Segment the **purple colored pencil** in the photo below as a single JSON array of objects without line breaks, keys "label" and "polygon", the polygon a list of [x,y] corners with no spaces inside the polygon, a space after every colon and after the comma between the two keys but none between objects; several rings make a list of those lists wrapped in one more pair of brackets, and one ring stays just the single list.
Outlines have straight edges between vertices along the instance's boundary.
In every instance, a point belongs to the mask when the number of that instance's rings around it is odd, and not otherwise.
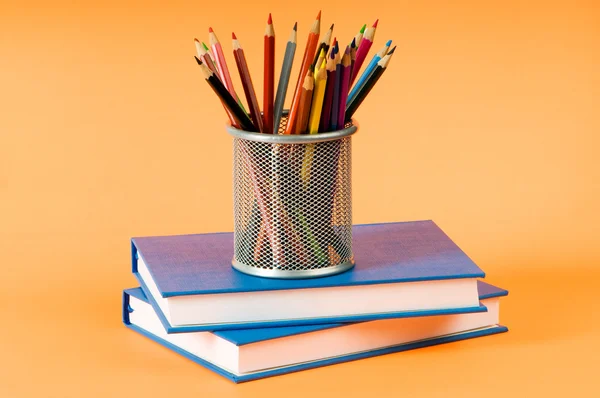
[{"label": "purple colored pencil", "polygon": [[344,129],[346,103],[348,96],[350,81],[351,65],[351,61],[350,48],[346,48],[346,50],[341,62],[342,68],[342,73],[340,86],[337,123],[336,130]]},{"label": "purple colored pencil", "polygon": [[333,95],[331,116],[329,128],[329,131],[333,131],[336,130],[337,126],[338,115],[340,110],[339,108],[340,100],[340,90],[342,73],[341,58],[339,51],[339,47],[337,42],[336,44],[336,71],[334,87]]},{"label": "purple colored pencil", "polygon": [[336,67],[335,44],[331,46],[329,55],[327,58],[326,68],[327,72],[327,80],[325,96],[322,108],[319,128],[319,132],[324,132],[329,131],[331,116],[336,77]]}]

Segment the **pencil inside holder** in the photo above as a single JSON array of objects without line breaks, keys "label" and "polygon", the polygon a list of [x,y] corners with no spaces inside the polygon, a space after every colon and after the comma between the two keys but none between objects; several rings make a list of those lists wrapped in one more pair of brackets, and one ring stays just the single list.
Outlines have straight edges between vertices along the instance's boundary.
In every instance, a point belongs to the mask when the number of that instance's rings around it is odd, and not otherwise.
[{"label": "pencil inside holder", "polygon": [[228,126],[228,131],[233,137],[234,182],[234,257],[231,264],[240,271],[257,276],[276,278],[307,278],[329,275],[345,271],[354,265],[352,241],[351,136],[358,130],[352,123],[348,123],[343,130],[311,135],[282,135],[288,118],[284,114],[279,129],[280,134],[263,134],[243,131]]}]

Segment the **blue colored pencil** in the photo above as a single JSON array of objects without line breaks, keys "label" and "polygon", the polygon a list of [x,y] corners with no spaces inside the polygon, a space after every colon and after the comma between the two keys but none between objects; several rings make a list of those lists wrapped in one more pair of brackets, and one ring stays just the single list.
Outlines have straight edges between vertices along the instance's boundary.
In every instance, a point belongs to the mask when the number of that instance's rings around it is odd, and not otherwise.
[{"label": "blue colored pencil", "polygon": [[349,104],[360,91],[377,65],[377,64],[387,53],[393,40],[389,40],[385,45],[379,52],[375,54],[373,58],[368,65],[365,70],[351,90],[347,102]]}]

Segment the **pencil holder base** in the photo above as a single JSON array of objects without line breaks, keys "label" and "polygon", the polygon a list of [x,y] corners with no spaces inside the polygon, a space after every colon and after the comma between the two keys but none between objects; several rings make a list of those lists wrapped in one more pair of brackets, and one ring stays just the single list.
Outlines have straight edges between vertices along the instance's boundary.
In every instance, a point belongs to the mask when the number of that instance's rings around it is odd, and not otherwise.
[{"label": "pencil holder base", "polygon": [[291,271],[272,269],[266,269],[248,266],[233,259],[232,264],[233,268],[243,273],[254,276],[275,279],[303,279],[329,276],[341,273],[349,270],[353,268],[355,264],[354,262],[346,262],[333,266],[317,269]]}]

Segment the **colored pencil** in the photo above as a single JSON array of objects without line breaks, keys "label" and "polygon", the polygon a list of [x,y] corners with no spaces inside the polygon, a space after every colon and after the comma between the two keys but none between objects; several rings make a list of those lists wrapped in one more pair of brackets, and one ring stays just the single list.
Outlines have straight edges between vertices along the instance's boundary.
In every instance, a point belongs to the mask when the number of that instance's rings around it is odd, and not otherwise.
[{"label": "colored pencil", "polygon": [[261,133],[265,132],[264,127],[263,119],[255,92],[251,77],[244,52],[234,32],[232,33],[233,47],[233,53],[238,69],[243,88],[245,93],[247,102],[250,109],[250,113],[254,124]]},{"label": "colored pencil", "polygon": [[275,49],[275,34],[271,14],[269,15],[264,37],[264,81],[263,100],[264,122],[264,132],[270,134],[274,133],[274,71]]},{"label": "colored pencil", "polygon": [[339,109],[340,101],[340,93],[342,74],[342,69],[341,60],[342,58],[339,53],[339,48],[336,43],[336,72],[334,90],[333,95],[331,117],[330,119],[329,130],[332,131],[336,130],[337,126],[338,115],[340,111],[344,111]]},{"label": "colored pencil", "polygon": [[[216,77],[218,78],[218,72],[210,55],[204,43],[201,44],[197,39],[194,39],[196,48],[197,56],[203,63],[207,65],[212,72],[214,72]],[[232,113],[227,107],[223,101],[221,101],[232,125],[237,128],[241,128],[239,124]]]},{"label": "colored pencil", "polygon": [[359,32],[355,37],[355,42],[357,49],[360,44],[363,38],[364,33],[366,28],[366,24],[364,24],[361,28]]},{"label": "colored pencil", "polygon": [[237,95],[234,88],[232,80],[230,76],[229,70],[226,63],[225,57],[223,53],[222,47],[217,37],[212,28],[209,28],[209,37],[210,43],[218,72],[220,78],[232,96],[237,99]]},{"label": "colored pencil", "polygon": [[202,60],[209,68],[212,72],[218,73],[217,69],[212,60],[212,58],[208,52],[204,47],[199,41],[199,40],[195,38],[194,41],[198,58]]},{"label": "colored pencil", "polygon": [[376,20],[372,27],[368,28],[365,32],[363,37],[358,47],[356,55],[356,59],[352,73],[350,83],[351,87],[354,82],[358,74],[363,63],[366,58],[371,47],[372,46],[376,31],[378,22],[378,20]]},{"label": "colored pencil", "polygon": [[350,93],[348,99],[349,103],[356,95],[359,92],[366,81],[379,61],[386,55],[391,45],[392,41],[393,40],[389,40],[380,51],[377,52],[371,60],[353,87]]},{"label": "colored pencil", "polygon": [[229,110],[242,129],[248,131],[256,131],[255,127],[244,111],[240,108],[237,102],[217,76],[197,57],[195,57],[196,61],[200,67],[203,74],[207,82]]},{"label": "colored pencil", "polygon": [[321,48],[319,55],[315,64],[314,68],[312,68],[316,79],[316,75],[321,65],[325,59],[326,55],[324,47],[322,50]]},{"label": "colored pencil", "polygon": [[348,97],[349,85],[350,81],[351,55],[350,56],[351,49],[347,48],[341,62],[342,68],[342,75],[340,83],[340,87],[338,111],[338,117],[337,121],[336,130],[339,130],[344,128],[346,102]]},{"label": "colored pencil", "polygon": [[351,43],[350,48],[350,61],[351,59],[350,72],[352,73],[353,70],[355,65],[356,55],[357,47],[356,42],[356,38],[354,38]]},{"label": "colored pencil", "polygon": [[277,91],[274,106],[274,132],[277,132],[280,124],[281,116],[283,112],[283,107],[288,87],[294,57],[296,49],[297,31],[297,22],[294,26],[287,43],[283,62],[279,79]]},{"label": "colored pencil", "polygon": [[327,80],[326,62],[324,60],[316,73],[315,78],[315,85],[309,118],[308,129],[309,134],[317,134],[319,130],[320,119],[325,95]]},{"label": "colored pencil", "polygon": [[[327,77],[326,63],[323,61],[317,71],[315,77],[315,84],[309,118],[308,125],[308,134],[317,134],[319,131],[321,113],[326,89]],[[301,173],[301,175],[304,186],[306,190],[310,175],[311,166],[314,150],[314,143],[306,146]]]},{"label": "colored pencil", "polygon": [[[204,49],[209,55],[213,63],[215,62],[214,57],[211,51],[207,45],[206,46],[205,42],[202,42],[202,45]],[[216,74],[218,75],[218,71]]]},{"label": "colored pencil", "polygon": [[386,71],[387,67],[394,52],[396,47],[394,47],[379,61],[371,74],[364,85],[362,89],[355,97],[352,101],[347,104],[346,109],[346,113],[345,117],[346,121],[350,121],[353,115],[369,93],[385,71]]},{"label": "colored pencil", "polygon": [[319,38],[321,13],[320,11],[311,28],[308,38],[300,70],[299,76],[294,93],[287,124],[285,134],[293,134],[297,131],[296,126],[298,118],[298,113],[302,88],[302,83],[314,57]]},{"label": "colored pencil", "polygon": [[316,74],[320,66],[321,62],[319,62],[318,57],[320,56],[321,50],[324,50],[325,54],[327,54],[329,49],[333,30],[335,25],[333,23],[326,33],[316,49],[315,58],[312,64],[312,68]]},{"label": "colored pencil", "polygon": [[314,85],[313,71],[309,69],[304,80],[302,87],[298,110],[298,115],[296,127],[295,134],[299,134],[303,133],[307,131],[309,117],[311,108],[311,104],[313,95]]},{"label": "colored pencil", "polygon": [[336,77],[336,66],[335,49],[332,47],[326,62],[327,79],[325,96],[322,109],[320,120],[319,132],[325,132],[329,130],[331,114]]}]

